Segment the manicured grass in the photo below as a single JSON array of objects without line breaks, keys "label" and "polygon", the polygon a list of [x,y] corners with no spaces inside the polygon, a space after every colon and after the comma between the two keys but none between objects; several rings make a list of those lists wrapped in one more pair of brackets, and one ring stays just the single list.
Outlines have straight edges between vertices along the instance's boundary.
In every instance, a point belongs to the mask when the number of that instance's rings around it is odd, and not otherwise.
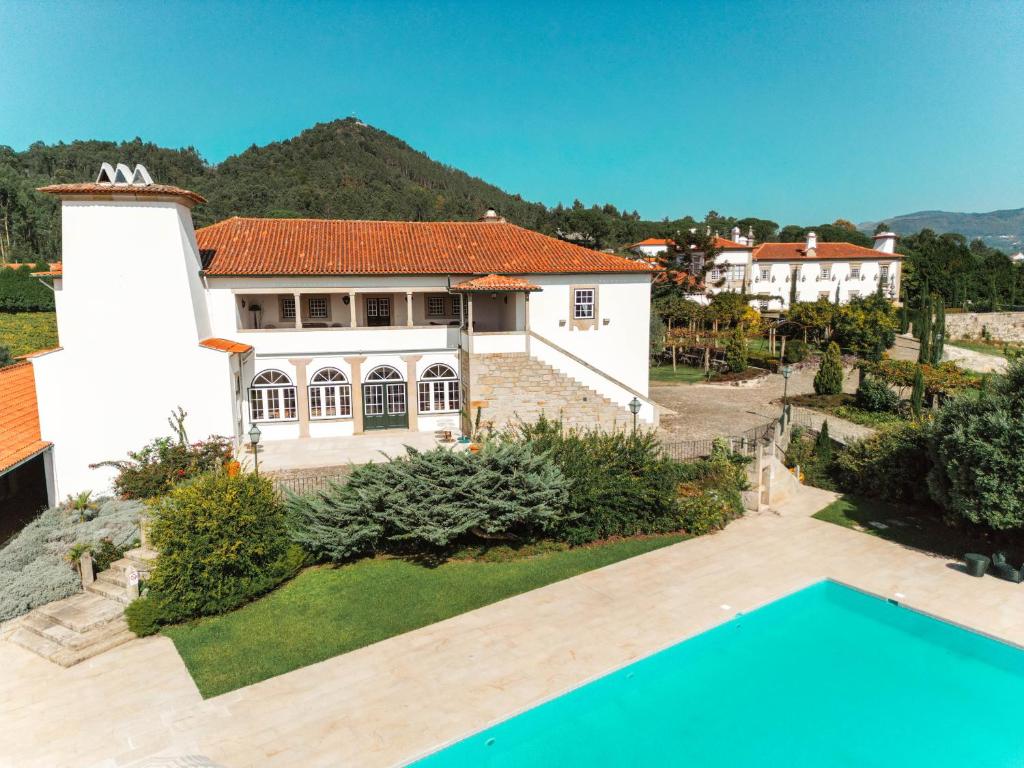
[{"label": "manicured grass", "polygon": [[210,697],[284,673],[471,610],[603,566],[679,542],[683,534],[629,539],[504,561],[472,560],[450,561],[433,568],[394,558],[369,559],[338,567],[311,567],[271,594],[232,613],[166,629],[164,633],[172,639],[203,696]]},{"label": "manicured grass", "polygon": [[24,312],[20,313],[0,313],[0,346],[7,347],[13,357],[42,349],[56,347],[58,342],[57,335],[56,316],[55,312]]},{"label": "manicured grass", "polygon": [[793,405],[809,408],[825,414],[837,417],[856,424],[871,427],[878,427],[904,421],[897,413],[878,413],[864,410],[855,406],[855,396],[844,393],[837,395],[828,395],[806,394],[789,397],[789,402]]},{"label": "manicured grass", "polygon": [[953,346],[985,354],[1002,357],[1007,357],[1007,350],[1020,350],[1022,345],[1013,343],[993,342],[987,342],[979,340],[961,340],[951,341],[947,340],[945,343],[950,346]]},{"label": "manicured grass", "polygon": [[845,495],[814,515],[817,519],[854,529],[907,546],[958,559],[968,552],[978,552],[989,555],[996,551],[1005,551],[1013,562],[1024,560],[1024,536],[1019,532],[998,532],[967,523],[951,524],[944,519],[941,510],[936,507],[916,507],[890,504],[876,499]]},{"label": "manicured grass", "polygon": [[650,369],[650,381],[656,383],[685,383],[687,384],[706,381],[706,378],[703,369],[680,365],[679,364],[674,372],[671,365],[666,365],[652,366]]}]

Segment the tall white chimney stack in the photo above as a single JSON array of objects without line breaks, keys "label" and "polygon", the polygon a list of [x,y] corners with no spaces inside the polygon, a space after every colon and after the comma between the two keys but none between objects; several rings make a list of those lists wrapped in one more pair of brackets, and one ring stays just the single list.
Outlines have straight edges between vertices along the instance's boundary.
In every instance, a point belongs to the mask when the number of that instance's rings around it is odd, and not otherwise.
[{"label": "tall white chimney stack", "polygon": [[738,226],[734,226],[731,231],[731,238],[733,242],[738,243],[740,242],[740,229]]},{"label": "tall white chimney stack", "polygon": [[897,238],[896,234],[890,231],[877,233],[874,237],[874,249],[887,254],[895,254],[895,243]]},{"label": "tall white chimney stack", "polygon": [[816,250],[817,240],[817,236],[814,231],[810,231],[807,235],[806,246],[806,251],[812,251]]}]

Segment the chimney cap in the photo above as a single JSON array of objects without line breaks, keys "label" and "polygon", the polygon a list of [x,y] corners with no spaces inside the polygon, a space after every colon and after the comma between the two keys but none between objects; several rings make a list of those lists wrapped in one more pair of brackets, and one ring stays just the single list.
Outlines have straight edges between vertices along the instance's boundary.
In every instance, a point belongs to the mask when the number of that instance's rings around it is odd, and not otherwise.
[{"label": "chimney cap", "polygon": [[506,219],[498,214],[494,208],[488,208],[478,220],[482,222],[499,223],[506,223]]},{"label": "chimney cap", "polygon": [[897,234],[891,231],[884,231],[882,232],[876,233],[873,237],[874,240],[883,239],[897,239]]}]

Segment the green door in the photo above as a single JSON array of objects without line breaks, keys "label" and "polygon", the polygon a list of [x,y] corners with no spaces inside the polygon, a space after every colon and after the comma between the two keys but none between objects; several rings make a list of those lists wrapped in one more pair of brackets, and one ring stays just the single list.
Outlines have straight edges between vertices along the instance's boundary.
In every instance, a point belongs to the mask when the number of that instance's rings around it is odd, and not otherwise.
[{"label": "green door", "polygon": [[371,371],[363,385],[363,430],[398,428],[408,428],[407,397],[406,383],[400,380],[400,376],[397,371],[389,366],[382,366]]}]

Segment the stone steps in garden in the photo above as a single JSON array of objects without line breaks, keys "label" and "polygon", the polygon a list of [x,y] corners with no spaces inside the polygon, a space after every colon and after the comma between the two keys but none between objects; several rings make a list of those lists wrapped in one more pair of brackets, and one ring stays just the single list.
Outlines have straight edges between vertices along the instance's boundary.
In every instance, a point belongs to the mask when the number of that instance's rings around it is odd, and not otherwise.
[{"label": "stone steps in garden", "polygon": [[17,627],[9,637],[10,641],[54,663],[67,667],[97,655],[132,639],[135,635],[129,630],[123,615],[124,603],[111,600],[93,592],[84,592],[35,609],[21,618]]}]

